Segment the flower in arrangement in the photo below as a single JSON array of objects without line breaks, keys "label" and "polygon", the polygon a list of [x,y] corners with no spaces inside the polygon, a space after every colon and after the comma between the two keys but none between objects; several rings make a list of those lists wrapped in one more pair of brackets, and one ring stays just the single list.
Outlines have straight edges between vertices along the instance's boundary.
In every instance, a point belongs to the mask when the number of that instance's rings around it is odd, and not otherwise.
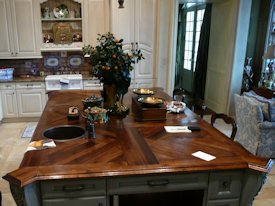
[{"label": "flower in arrangement", "polygon": [[140,50],[131,50],[128,52],[122,48],[123,43],[123,39],[117,39],[113,33],[109,32],[105,34],[98,34],[98,39],[97,37],[98,45],[94,47],[90,45],[83,47],[83,54],[89,56],[90,63],[92,67],[92,75],[99,78],[101,82],[105,85],[116,85],[116,93],[119,104],[122,105],[123,97],[127,92],[130,85],[131,79],[130,73],[133,69],[133,64],[137,63],[144,58]]}]

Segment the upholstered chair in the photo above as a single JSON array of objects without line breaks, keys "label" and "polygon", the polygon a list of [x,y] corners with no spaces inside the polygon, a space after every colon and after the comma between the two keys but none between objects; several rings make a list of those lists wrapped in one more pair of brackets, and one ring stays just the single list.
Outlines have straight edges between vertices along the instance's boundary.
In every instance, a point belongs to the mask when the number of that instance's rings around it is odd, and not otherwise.
[{"label": "upholstered chair", "polygon": [[246,96],[242,96],[235,94],[235,103],[236,121],[238,129],[237,134],[234,140],[238,142],[242,145],[249,151],[253,154],[259,156],[271,158],[275,158],[275,122],[273,122],[264,118],[263,108],[263,104],[256,101],[251,97]]}]

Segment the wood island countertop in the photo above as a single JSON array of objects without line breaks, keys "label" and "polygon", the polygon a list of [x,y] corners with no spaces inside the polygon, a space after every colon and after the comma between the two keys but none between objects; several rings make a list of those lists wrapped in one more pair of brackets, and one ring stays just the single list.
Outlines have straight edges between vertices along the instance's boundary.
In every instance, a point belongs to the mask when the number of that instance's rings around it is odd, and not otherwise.
[{"label": "wood island countertop", "polygon": [[[187,108],[182,114],[176,114],[168,113],[165,121],[135,121],[132,112],[125,118],[119,118],[111,117],[108,123],[95,126],[96,132],[96,138],[95,142],[90,141],[86,138],[64,142],[56,142],[57,147],[48,149],[35,151],[30,151],[26,152],[18,169],[7,174],[3,178],[19,187],[23,187],[36,181],[56,179],[89,178],[117,176],[128,176],[150,174],[162,174],[188,172],[201,172],[219,170],[249,169],[267,173],[272,165],[272,160],[265,158],[256,157],[247,151],[239,144],[231,140]],[[85,121],[81,116],[79,120],[67,121],[67,111],[70,106],[76,106],[83,110],[81,99],[96,94],[100,94],[96,91],[82,90],[68,90],[66,91],[54,91],[49,93],[49,99],[35,131],[32,140],[38,140],[43,139],[43,131],[48,128],[60,125],[78,125],[85,129]],[[195,131],[191,133],[166,133],[164,125],[186,125],[199,126],[202,131]],[[191,154],[198,151],[202,151],[215,156],[217,158],[208,162],[195,157]],[[130,107],[133,93],[130,90],[125,97],[124,103]],[[171,98],[159,89],[155,89],[156,95],[170,101]]]}]

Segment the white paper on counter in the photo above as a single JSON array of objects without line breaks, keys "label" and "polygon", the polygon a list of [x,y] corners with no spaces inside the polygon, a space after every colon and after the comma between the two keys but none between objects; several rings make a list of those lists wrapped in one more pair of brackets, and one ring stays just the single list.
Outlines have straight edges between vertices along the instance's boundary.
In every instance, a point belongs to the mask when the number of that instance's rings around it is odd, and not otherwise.
[{"label": "white paper on counter", "polygon": [[165,129],[167,133],[191,133],[192,131],[188,129],[188,126],[164,126]]},{"label": "white paper on counter", "polygon": [[201,151],[198,151],[192,154],[192,155],[196,157],[206,161],[210,161],[216,158],[215,156],[211,155]]},{"label": "white paper on counter", "polygon": [[[34,141],[30,142],[28,148],[27,146],[26,152],[29,151],[36,150],[40,150],[50,148],[56,147],[56,146],[55,142],[51,139],[47,139],[49,140],[44,140]],[[41,142],[38,147],[37,145],[36,147],[35,143],[37,142]]]}]

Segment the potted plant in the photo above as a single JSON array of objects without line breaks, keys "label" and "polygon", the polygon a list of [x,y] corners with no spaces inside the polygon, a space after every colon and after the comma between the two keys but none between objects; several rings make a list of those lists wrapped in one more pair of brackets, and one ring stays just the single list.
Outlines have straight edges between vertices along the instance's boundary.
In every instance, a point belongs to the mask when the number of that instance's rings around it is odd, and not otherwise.
[{"label": "potted plant", "polygon": [[110,113],[119,114],[123,114],[128,112],[128,108],[123,105],[123,97],[128,91],[130,85],[131,79],[130,73],[133,69],[133,64],[137,63],[144,58],[140,50],[133,50],[126,52],[122,47],[123,43],[123,39],[117,39],[113,33],[109,32],[105,34],[99,34],[97,40],[99,44],[95,47],[90,45],[83,47],[83,54],[89,56],[90,63],[92,67],[92,75],[99,78],[103,85],[103,89],[104,107],[108,109]]}]

